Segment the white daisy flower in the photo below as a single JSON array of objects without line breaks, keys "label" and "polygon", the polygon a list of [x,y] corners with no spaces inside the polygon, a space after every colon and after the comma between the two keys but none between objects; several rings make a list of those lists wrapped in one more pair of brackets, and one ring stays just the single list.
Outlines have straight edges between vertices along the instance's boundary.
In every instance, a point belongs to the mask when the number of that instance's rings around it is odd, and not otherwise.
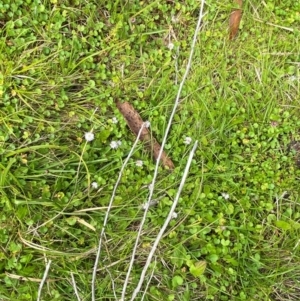
[{"label": "white daisy flower", "polygon": [[149,203],[145,203],[141,205],[141,209],[145,210],[149,207]]},{"label": "white daisy flower", "polygon": [[184,144],[188,145],[191,144],[192,140],[192,138],[190,137],[185,137],[184,140]]},{"label": "white daisy flower", "polygon": [[121,141],[113,141],[110,143],[110,147],[113,149],[117,149],[121,144]]},{"label": "white daisy flower", "polygon": [[87,142],[93,141],[94,139],[94,133],[90,132],[86,132],[85,134],[85,138]]},{"label": "white daisy flower", "polygon": [[148,189],[151,190],[153,190],[154,185],[152,183],[148,185]]},{"label": "white daisy flower", "polygon": [[172,215],[172,219],[176,219],[178,216],[179,215],[175,212],[173,212]]},{"label": "white daisy flower", "polygon": [[171,18],[172,23],[178,23],[179,21],[179,17],[178,16],[174,16],[174,14]]},{"label": "white daisy flower", "polygon": [[223,193],[221,194],[224,199],[227,200],[228,200],[230,196],[229,195],[228,193]]},{"label": "white daisy flower", "polygon": [[167,46],[169,50],[172,50],[174,47],[174,45],[171,41]]},{"label": "white daisy flower", "polygon": [[97,189],[98,187],[98,183],[96,182],[92,182],[91,185],[93,189]]},{"label": "white daisy flower", "polygon": [[297,77],[295,76],[289,76],[288,79],[290,82],[296,81],[297,79]]},{"label": "white daisy flower", "polygon": [[143,161],[141,160],[137,160],[135,163],[136,166],[138,167],[142,167],[143,165]]},{"label": "white daisy flower", "polygon": [[113,116],[112,121],[113,124],[117,124],[118,122],[118,120],[115,116],[114,118]]},{"label": "white daisy flower", "polygon": [[141,209],[145,210],[152,206],[156,205],[157,203],[158,205],[158,201],[154,199],[154,200],[149,201],[151,202],[147,202],[143,204],[139,207],[141,207]]},{"label": "white daisy flower", "polygon": [[144,123],[146,128],[149,128],[150,127],[150,123],[151,122],[147,121]]}]

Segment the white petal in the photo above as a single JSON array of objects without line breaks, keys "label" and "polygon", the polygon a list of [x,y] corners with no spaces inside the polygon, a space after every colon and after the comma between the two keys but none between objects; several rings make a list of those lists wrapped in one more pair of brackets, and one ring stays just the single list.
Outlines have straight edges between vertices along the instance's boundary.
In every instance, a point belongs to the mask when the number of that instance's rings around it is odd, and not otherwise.
[{"label": "white petal", "polygon": [[97,189],[98,187],[98,183],[96,182],[92,182],[91,184],[92,188]]},{"label": "white petal", "polygon": [[86,131],[85,136],[86,141],[90,142],[90,141],[94,140],[94,134],[91,132],[87,132]]},{"label": "white petal", "polygon": [[138,160],[135,162],[136,166],[141,167],[143,166],[143,161],[142,160]]},{"label": "white petal", "polygon": [[118,142],[116,141],[111,141],[110,146],[112,149],[117,149],[119,146]]},{"label": "white petal", "polygon": [[184,140],[184,144],[188,145],[192,142],[192,138],[190,137],[185,137]]},{"label": "white petal", "polygon": [[168,47],[169,50],[172,50],[174,48],[174,44],[171,42],[170,42],[167,47]]},{"label": "white petal", "polygon": [[223,193],[221,194],[224,199],[227,200],[229,199],[229,194],[227,193]]}]

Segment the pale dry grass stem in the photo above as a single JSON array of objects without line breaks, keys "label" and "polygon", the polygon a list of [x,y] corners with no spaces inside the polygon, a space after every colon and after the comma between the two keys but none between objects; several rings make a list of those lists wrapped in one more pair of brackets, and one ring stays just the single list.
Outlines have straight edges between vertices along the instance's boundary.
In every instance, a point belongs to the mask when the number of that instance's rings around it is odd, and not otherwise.
[{"label": "pale dry grass stem", "polygon": [[[152,182],[150,186],[149,192],[149,196],[147,202],[148,204],[152,200],[156,179],[158,174],[159,162],[163,152],[173,120],[175,114],[180,101],[180,98],[183,87],[189,73],[192,64],[192,60],[195,47],[203,16],[203,11],[205,2],[206,1],[202,0],[197,24],[196,27],[193,38],[189,57],[185,72],[181,82],[180,83],[176,98],[173,107],[161,145],[161,148],[158,155]],[[138,245],[144,223],[145,223],[148,210],[146,206],[143,217],[141,221],[138,233],[132,255],[128,271],[126,277],[125,282],[123,287],[121,300],[125,300],[125,296],[130,274],[131,272]],[[135,298],[136,294],[135,292],[131,300]]]},{"label": "pale dry grass stem", "polygon": [[42,280],[40,283],[38,292],[37,301],[40,301],[41,299],[41,295],[44,284],[46,281],[48,274],[52,261],[50,259],[47,263],[44,273]]},{"label": "pale dry grass stem", "polygon": [[189,169],[195,152],[198,144],[198,141],[196,141],[190,153],[179,187],[168,215],[159,233],[156,238],[154,243],[149,254],[145,265],[142,271],[139,282],[135,290],[134,291],[130,301],[133,301],[136,297],[140,290],[144,280],[146,273],[151,262],[157,247],[169,223],[173,217],[173,212],[174,214],[180,195],[188,175]]},{"label": "pale dry grass stem", "polygon": [[71,273],[72,287],[73,285],[74,292],[77,299],[77,301],[81,301],[78,291],[75,279],[73,273]]},{"label": "pale dry grass stem", "polygon": [[110,212],[116,193],[117,188],[121,180],[123,173],[124,170],[129,160],[132,155],[135,148],[140,138],[141,134],[143,130],[146,125],[147,124],[143,123],[140,130],[139,131],[135,141],[126,159],[123,164],[119,173],[119,175],[113,190],[111,198],[106,212],[104,220],[102,229],[100,234],[96,257],[93,270],[92,279],[92,283],[91,287],[92,293],[92,301],[95,301],[95,285],[98,265],[101,253],[102,240],[105,232],[105,230]]}]

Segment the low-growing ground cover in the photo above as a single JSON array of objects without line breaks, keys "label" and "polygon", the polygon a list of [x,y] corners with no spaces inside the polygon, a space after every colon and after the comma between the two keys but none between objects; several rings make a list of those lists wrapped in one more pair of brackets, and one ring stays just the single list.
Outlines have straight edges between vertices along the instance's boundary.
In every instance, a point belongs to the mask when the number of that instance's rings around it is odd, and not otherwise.
[{"label": "low-growing ground cover", "polygon": [[[36,300],[47,262],[52,262],[40,300],[77,300],[72,282],[74,276],[80,300],[91,300],[92,273],[99,236],[109,201],[121,167],[135,140],[114,102],[129,101],[145,120],[151,121],[150,130],[158,141],[162,140],[171,110],[187,63],[200,5],[198,1],[76,1],[3,0],[0,5],[0,207],[0,300]],[[143,287],[144,300],[300,300],[300,264],[299,156],[300,20],[300,4],[296,1],[244,1],[241,27],[235,41],[228,41],[228,18],[235,4],[208,0],[189,75],[185,83],[178,108],[165,149],[175,165],[172,172],[161,167],[154,190],[157,205],[150,208],[138,247],[127,291],[129,299],[138,281],[150,249],[169,211],[177,191],[189,153],[195,140],[199,142],[175,215],[159,244]],[[121,294],[155,166],[150,153],[139,143],[125,169],[110,213],[97,274],[96,300],[119,300]]]}]

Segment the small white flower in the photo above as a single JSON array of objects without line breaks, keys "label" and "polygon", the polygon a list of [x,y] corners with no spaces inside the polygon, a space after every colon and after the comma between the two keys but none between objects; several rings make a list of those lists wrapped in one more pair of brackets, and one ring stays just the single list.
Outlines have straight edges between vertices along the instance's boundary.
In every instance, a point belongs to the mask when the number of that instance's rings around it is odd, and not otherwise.
[{"label": "small white flower", "polygon": [[91,185],[93,189],[97,189],[98,187],[98,183],[96,182],[92,182]]},{"label": "small white flower", "polygon": [[86,141],[90,142],[90,141],[94,140],[94,133],[90,132],[86,132],[85,135],[85,137]]},{"label": "small white flower", "polygon": [[150,126],[150,122],[148,121],[147,120],[144,124],[146,128],[149,128]]},{"label": "small white flower", "polygon": [[149,201],[151,202],[147,202],[143,204],[139,207],[141,207],[141,209],[145,210],[149,208],[151,206],[157,205],[158,203],[158,201],[154,199],[154,200]]},{"label": "small white flower", "polygon": [[190,137],[185,137],[184,140],[184,144],[188,145],[192,142],[192,138]]},{"label": "small white flower", "polygon": [[135,163],[136,166],[138,167],[142,167],[143,165],[143,161],[141,160],[137,160]]},{"label": "small white flower", "polygon": [[290,82],[296,81],[297,79],[297,77],[295,76],[289,76],[288,79]]},{"label": "small white flower", "polygon": [[178,16],[174,16],[174,14],[171,18],[172,23],[178,23],[179,21],[179,20]]},{"label": "small white flower", "polygon": [[148,189],[151,190],[153,190],[154,186],[152,183],[148,185]]},{"label": "small white flower", "polygon": [[229,199],[229,194],[227,193],[223,193],[221,194],[224,199],[227,200]]},{"label": "small white flower", "polygon": [[114,118],[113,116],[112,121],[113,124],[117,124],[118,122],[118,120],[115,116]]},{"label": "small white flower", "polygon": [[117,149],[121,144],[121,141],[113,141],[110,143],[110,147],[113,149]]},{"label": "small white flower", "polygon": [[175,219],[178,217],[178,214],[175,212],[173,212],[172,215],[173,216],[170,218]]},{"label": "small white flower", "polygon": [[172,50],[174,47],[174,45],[171,41],[167,46],[169,50]]},{"label": "small white flower", "polygon": [[145,203],[141,205],[141,209],[144,210],[145,210],[149,207],[149,203]]}]

